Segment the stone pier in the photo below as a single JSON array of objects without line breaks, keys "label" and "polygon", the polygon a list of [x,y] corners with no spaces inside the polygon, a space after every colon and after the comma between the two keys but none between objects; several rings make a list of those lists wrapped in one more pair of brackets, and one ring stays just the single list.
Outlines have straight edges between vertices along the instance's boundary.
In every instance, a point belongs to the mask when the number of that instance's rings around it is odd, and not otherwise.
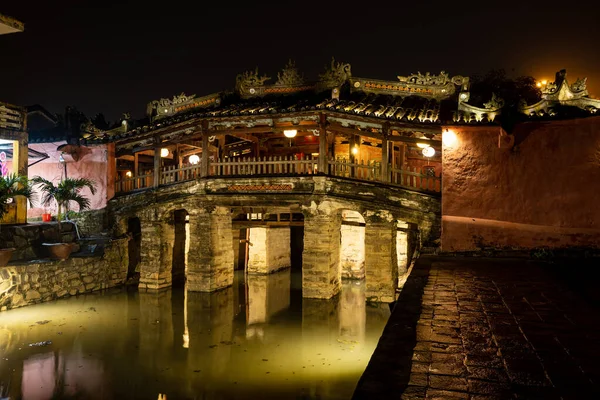
[{"label": "stone pier", "polygon": [[394,217],[388,211],[381,211],[377,213],[368,213],[366,217],[365,238],[365,259],[366,281],[366,297],[368,301],[387,302],[391,302],[395,301],[395,294],[398,281],[398,267],[396,246],[397,234],[397,223]]},{"label": "stone pier", "polygon": [[340,257],[342,276],[345,279],[365,279],[365,250],[364,246],[365,240],[365,228],[361,226],[341,224],[341,252]]},{"label": "stone pier", "polygon": [[303,297],[328,299],[336,295],[341,290],[340,247],[341,216],[337,210],[328,208],[326,203],[321,203],[318,207],[314,202],[311,207],[305,209],[304,232],[304,243],[302,273],[302,279]]},{"label": "stone pier", "polygon": [[234,258],[232,236],[232,221],[229,209],[222,207],[215,207],[214,209],[206,210],[201,209],[190,211],[189,223],[190,237],[187,271],[187,287],[189,291],[211,292],[233,285],[234,265]]},{"label": "stone pier", "polygon": [[151,289],[155,290],[172,286],[172,272],[173,248],[175,235],[173,226],[163,221],[155,221],[144,219],[139,222],[141,222],[141,233],[142,231],[141,244],[140,278],[139,287],[145,289]]},{"label": "stone pier", "polygon": [[275,227],[269,226],[267,227],[258,227],[250,229],[250,240],[248,264],[248,273],[253,274],[268,274],[291,266],[290,228],[286,226],[282,227]]}]

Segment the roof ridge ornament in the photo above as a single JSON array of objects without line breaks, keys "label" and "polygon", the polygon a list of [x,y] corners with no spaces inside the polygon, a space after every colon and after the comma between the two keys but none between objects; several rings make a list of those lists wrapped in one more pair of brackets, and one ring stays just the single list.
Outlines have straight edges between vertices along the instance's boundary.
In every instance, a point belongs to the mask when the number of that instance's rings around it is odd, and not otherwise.
[{"label": "roof ridge ornament", "polygon": [[341,86],[345,81],[352,77],[351,70],[351,65],[348,63],[336,62],[333,56],[329,68],[327,65],[325,68],[325,72],[319,75],[319,81],[321,85],[328,88],[337,86]]},{"label": "roof ridge ornament", "polygon": [[304,85],[304,77],[301,75],[296,67],[295,62],[290,59],[286,65],[281,72],[277,74],[277,80],[275,85],[286,86]]},{"label": "roof ridge ornament", "polygon": [[256,88],[264,86],[266,81],[272,78],[265,75],[259,77],[258,67],[256,67],[255,71],[247,71],[241,74],[237,74],[235,88],[238,93],[243,96],[248,94],[253,95],[256,93]]}]

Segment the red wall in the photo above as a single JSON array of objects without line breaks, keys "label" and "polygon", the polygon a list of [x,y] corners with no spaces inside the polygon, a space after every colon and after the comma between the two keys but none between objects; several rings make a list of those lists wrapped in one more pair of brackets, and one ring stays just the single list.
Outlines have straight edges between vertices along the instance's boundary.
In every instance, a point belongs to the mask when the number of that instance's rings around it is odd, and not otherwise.
[{"label": "red wall", "polygon": [[447,127],[457,134],[457,143],[451,147],[443,146],[442,251],[469,251],[484,247],[517,248],[585,246],[600,247],[600,117],[540,123],[525,123],[516,127],[514,134],[514,147],[499,148],[499,136],[503,131],[498,127]]},{"label": "red wall", "polygon": [[[96,183],[96,194],[92,195],[87,188],[81,192],[91,200],[91,210],[105,208],[108,199],[115,193],[111,193],[112,185],[108,185],[108,172],[109,174],[107,159],[109,155],[107,152],[107,145],[100,145],[91,147],[83,147],[80,159],[76,161],[70,156],[66,154],[63,155],[67,166],[67,176],[70,178],[85,178],[90,179]],[[62,179],[64,172],[64,166],[59,162],[60,152],[55,149],[65,142],[58,143],[30,144],[29,147],[34,150],[47,154],[49,158],[28,168],[28,176],[31,178],[37,175],[54,182],[58,182]],[[42,213],[47,212],[56,215],[58,209],[54,203],[51,207],[44,207],[40,205],[38,200],[36,207],[28,209],[27,218],[40,217]],[[78,207],[75,203],[71,203],[71,209],[78,212]],[[40,198],[41,194],[36,194]]]}]

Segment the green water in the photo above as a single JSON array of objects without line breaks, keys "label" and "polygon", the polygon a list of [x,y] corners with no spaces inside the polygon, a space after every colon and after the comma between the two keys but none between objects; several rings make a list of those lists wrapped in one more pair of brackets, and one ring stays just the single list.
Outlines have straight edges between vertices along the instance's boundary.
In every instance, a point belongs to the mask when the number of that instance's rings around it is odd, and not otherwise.
[{"label": "green water", "polygon": [[[152,294],[124,289],[75,297],[0,313],[0,393],[13,399],[157,399],[159,393],[166,394],[168,400],[183,399],[349,399],[374,350],[390,313],[387,305],[372,306],[365,304],[364,283],[345,282],[342,293],[333,300],[302,299],[300,275],[288,271],[266,276],[251,276],[245,281],[243,274],[237,274],[233,287],[213,294],[186,292],[183,287]],[[33,347],[28,344],[51,340],[51,345]]]}]

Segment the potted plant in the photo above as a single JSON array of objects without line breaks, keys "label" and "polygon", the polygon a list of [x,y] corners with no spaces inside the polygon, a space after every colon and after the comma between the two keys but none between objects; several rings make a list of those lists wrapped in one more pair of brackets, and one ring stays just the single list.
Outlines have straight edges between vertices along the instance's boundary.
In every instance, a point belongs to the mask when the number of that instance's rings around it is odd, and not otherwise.
[{"label": "potted plant", "polygon": [[[68,258],[73,249],[73,243],[62,243],[62,226],[61,215],[66,221],[71,201],[72,202],[78,203],[80,212],[90,208],[90,200],[81,194],[82,190],[87,187],[93,195],[96,192],[95,183],[91,180],[83,178],[66,178],[60,181],[57,185],[39,176],[35,176],[31,181],[35,184],[40,185],[40,189],[42,193],[41,204],[48,206],[56,201],[58,208],[58,227],[59,241],[56,243],[43,243],[43,245],[48,247],[52,258],[64,260]],[[63,215],[63,208],[65,211]]]},{"label": "potted plant", "polygon": [[[8,211],[8,204],[16,197],[21,196],[25,197],[32,205],[33,191],[31,185],[26,176],[21,176],[14,174],[10,174],[6,176],[0,176],[0,221],[2,220]],[[0,249],[0,267],[6,266],[10,259],[15,248]]]}]

